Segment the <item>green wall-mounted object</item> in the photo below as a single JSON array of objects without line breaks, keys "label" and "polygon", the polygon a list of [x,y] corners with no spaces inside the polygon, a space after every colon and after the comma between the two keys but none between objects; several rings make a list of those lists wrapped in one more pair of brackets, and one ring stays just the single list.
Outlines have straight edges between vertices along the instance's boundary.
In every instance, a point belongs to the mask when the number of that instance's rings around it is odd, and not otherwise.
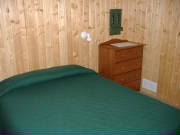
[{"label": "green wall-mounted object", "polygon": [[123,27],[121,27],[121,23],[122,9],[110,9],[110,28],[109,29],[110,35],[116,35],[120,34],[120,33],[123,29]]}]

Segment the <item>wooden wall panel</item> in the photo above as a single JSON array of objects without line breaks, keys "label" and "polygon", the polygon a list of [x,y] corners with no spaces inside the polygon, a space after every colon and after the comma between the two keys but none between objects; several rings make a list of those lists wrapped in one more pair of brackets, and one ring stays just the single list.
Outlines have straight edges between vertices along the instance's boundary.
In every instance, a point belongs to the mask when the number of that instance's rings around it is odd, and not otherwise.
[{"label": "wooden wall panel", "polygon": [[[178,20],[180,19],[179,10],[180,0],[45,0],[0,0],[0,81],[13,75],[25,72],[59,65],[74,64],[79,64],[83,66],[89,67],[97,71],[98,69],[98,43],[114,38],[128,39],[132,41],[145,43],[143,62],[143,68],[142,77],[154,81],[158,83],[158,93],[151,93],[151,94],[174,105],[179,106],[180,104],[180,53],[179,49],[180,34],[179,30],[180,24]],[[109,8],[123,8],[122,21],[123,29],[121,35],[113,36],[109,36]],[[79,38],[82,31],[90,32],[92,41],[88,42]],[[147,89],[142,89],[143,92],[149,93]]]},{"label": "wooden wall panel", "polygon": [[159,97],[164,100],[167,100],[168,103],[174,104],[179,107],[180,103],[180,52],[179,48],[180,44],[180,23],[179,21],[180,13],[178,12],[180,8],[180,1],[178,0],[169,1],[165,0],[167,1],[164,5],[165,11],[164,9],[164,14],[166,14],[166,18],[164,15],[163,22],[163,26],[162,43],[160,53],[160,61],[159,80],[158,97]]}]

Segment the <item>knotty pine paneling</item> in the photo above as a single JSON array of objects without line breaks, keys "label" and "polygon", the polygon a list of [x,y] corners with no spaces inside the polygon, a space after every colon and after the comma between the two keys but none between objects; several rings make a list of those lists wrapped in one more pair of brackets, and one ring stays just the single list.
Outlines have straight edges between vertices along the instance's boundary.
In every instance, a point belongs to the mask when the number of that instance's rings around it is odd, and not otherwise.
[{"label": "knotty pine paneling", "polygon": [[[180,35],[180,24],[178,20],[180,20],[180,1],[178,0],[45,0],[0,0],[0,81],[13,75],[25,72],[54,66],[70,64],[79,64],[83,66],[89,67],[97,71],[98,67],[98,45],[99,43],[112,38],[116,38],[127,39],[132,41],[145,43],[143,62],[142,77],[157,82],[158,84],[158,93],[152,93],[145,89],[142,89],[142,92],[149,93],[167,102],[176,106],[180,106],[180,53],[179,49]],[[109,8],[123,8],[122,23],[124,29],[121,35],[113,36],[109,36]],[[79,38],[82,31],[90,32],[92,41],[88,42]]]},{"label": "knotty pine paneling", "polygon": [[164,20],[162,24],[163,30],[162,28],[163,34],[161,34],[161,42],[160,59],[159,78],[158,97],[159,97],[164,100],[167,100],[169,103],[174,104],[180,107],[180,46],[180,20],[179,22],[180,16],[180,11],[179,13],[180,7],[180,1],[178,0],[171,0],[173,1],[168,1],[165,3],[163,3],[164,9],[165,14],[166,12],[166,16],[167,17],[163,16],[163,20]]}]

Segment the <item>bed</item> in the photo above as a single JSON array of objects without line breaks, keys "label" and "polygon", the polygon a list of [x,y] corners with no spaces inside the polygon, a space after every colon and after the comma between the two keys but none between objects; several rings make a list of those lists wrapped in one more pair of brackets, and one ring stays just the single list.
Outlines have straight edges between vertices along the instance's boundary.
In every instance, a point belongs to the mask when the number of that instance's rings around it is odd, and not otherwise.
[{"label": "bed", "polygon": [[14,76],[0,82],[0,130],[1,134],[16,135],[43,135],[47,134],[68,135],[116,135],[114,134],[123,135],[178,135],[180,130],[180,111],[177,109],[169,105],[147,96],[143,95],[132,90],[119,85],[112,81],[102,77],[97,73],[90,69],[75,65],[70,65],[66,66],[62,66],[30,72]]}]

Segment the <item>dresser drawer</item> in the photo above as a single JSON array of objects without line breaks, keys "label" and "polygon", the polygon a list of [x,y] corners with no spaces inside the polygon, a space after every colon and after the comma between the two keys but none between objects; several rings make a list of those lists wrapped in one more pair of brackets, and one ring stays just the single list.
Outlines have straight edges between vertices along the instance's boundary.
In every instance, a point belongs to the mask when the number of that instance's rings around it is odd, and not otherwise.
[{"label": "dresser drawer", "polygon": [[[142,68],[143,48],[144,45],[140,43],[138,43],[132,42],[125,40],[114,39],[107,41],[100,44],[99,47],[99,64],[98,69],[99,67],[99,72],[102,76],[110,79],[120,84],[121,85],[126,86],[132,89],[139,90],[140,88],[141,72]],[[128,46],[115,46],[111,44],[122,43],[124,44],[123,42],[127,42],[125,43]],[[132,46],[131,42],[132,43],[134,44]]]},{"label": "dresser drawer", "polygon": [[142,47],[136,47],[134,48],[124,49],[116,51],[115,54],[115,62],[119,62],[122,61],[136,58],[141,57],[142,57],[142,53],[143,49]]},{"label": "dresser drawer", "polygon": [[138,69],[140,69],[142,64],[142,58],[136,58],[138,59],[127,60],[129,61],[124,61],[114,64],[112,68],[112,74],[115,75],[121,74],[127,72],[132,71]]},{"label": "dresser drawer", "polygon": [[141,80],[134,80],[136,81],[129,82],[123,85],[129,88],[133,89],[137,91],[141,90],[140,89]]},{"label": "dresser drawer", "polygon": [[118,83],[123,84],[133,81],[137,80],[141,78],[141,69],[137,69],[139,70],[136,70],[125,73],[119,75],[113,76],[113,80]]}]

